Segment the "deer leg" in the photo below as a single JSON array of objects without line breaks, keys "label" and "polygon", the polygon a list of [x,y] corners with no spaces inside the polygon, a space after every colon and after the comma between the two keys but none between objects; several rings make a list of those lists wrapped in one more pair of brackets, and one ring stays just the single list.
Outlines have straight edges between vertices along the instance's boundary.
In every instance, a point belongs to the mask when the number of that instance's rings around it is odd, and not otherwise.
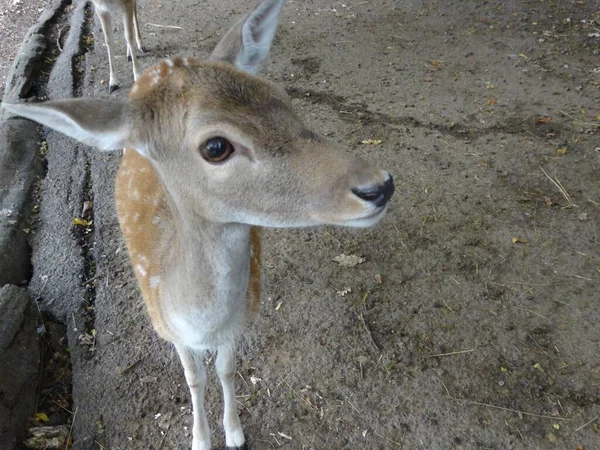
[{"label": "deer leg", "polygon": [[211,450],[210,437],[210,432],[204,406],[204,390],[207,378],[203,358],[203,353],[180,345],[175,345],[184,370],[185,378],[191,393],[193,412],[193,431],[192,450]]},{"label": "deer leg", "polygon": [[127,48],[128,54],[131,59],[133,70],[134,80],[137,80],[140,74],[138,68],[137,63],[136,52],[134,44],[134,35],[133,14],[134,10],[133,5],[129,5],[125,12],[123,21],[124,23],[125,39],[127,44]]},{"label": "deer leg", "polygon": [[114,45],[111,15],[110,11],[103,11],[96,7],[96,12],[101,24],[107,49],[109,62],[109,93],[112,93],[119,88],[115,72],[114,57]]},{"label": "deer leg", "polygon": [[224,410],[223,423],[226,439],[226,445],[228,450],[248,450],[245,442],[245,438],[238,413],[237,414],[235,395],[235,385],[234,381],[236,368],[235,352],[233,346],[220,346],[218,350],[216,362],[216,370],[222,385],[224,400]]},{"label": "deer leg", "polygon": [[136,42],[138,48],[141,53],[146,53],[147,49],[144,47],[139,29],[139,27],[137,15],[137,9],[136,2],[134,2],[133,9],[133,20],[135,35]]}]

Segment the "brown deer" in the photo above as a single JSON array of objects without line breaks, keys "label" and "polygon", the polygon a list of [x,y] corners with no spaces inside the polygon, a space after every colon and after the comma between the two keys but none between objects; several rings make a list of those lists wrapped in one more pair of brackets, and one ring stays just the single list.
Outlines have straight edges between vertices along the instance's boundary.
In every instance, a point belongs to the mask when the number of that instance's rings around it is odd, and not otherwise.
[{"label": "brown deer", "polygon": [[134,39],[134,32],[137,47],[143,54],[147,51],[142,42],[137,17],[137,9],[136,0],[91,0],[102,27],[108,54],[109,62],[109,94],[119,88],[115,71],[114,56],[114,45],[112,23],[112,13],[120,13],[123,17],[124,33],[127,46],[127,54],[128,60],[132,62],[133,69],[134,81],[138,78],[140,73],[138,68],[135,48],[133,43]]},{"label": "brown deer", "polygon": [[265,0],[224,35],[208,62],[173,57],[149,69],[135,82],[128,100],[69,99],[38,104],[4,104],[9,111],[45,124],[100,150],[125,149],[116,182],[116,203],[119,221],[128,247],[130,259],[153,324],[158,334],[176,346],[191,393],[193,408],[193,450],[210,450],[210,433],[204,406],[205,371],[202,353],[209,349],[217,350],[216,371],[223,387],[225,443],[229,449],[246,449],[246,440],[236,408],[234,381],[236,362],[235,351],[238,338],[259,306],[261,250],[259,227],[303,227],[329,224],[364,228],[375,224],[384,216],[395,187],[390,175],[344,152],[340,147],[308,129],[293,110],[290,98],[280,86],[255,76],[269,52],[284,0]]}]

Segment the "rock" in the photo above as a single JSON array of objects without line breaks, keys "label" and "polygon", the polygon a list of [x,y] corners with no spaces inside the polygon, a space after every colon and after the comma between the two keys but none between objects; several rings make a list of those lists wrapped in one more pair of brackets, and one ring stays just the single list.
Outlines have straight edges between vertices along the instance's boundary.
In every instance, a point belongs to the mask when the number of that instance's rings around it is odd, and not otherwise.
[{"label": "rock", "polygon": [[30,268],[30,260],[26,224],[30,214],[32,188],[37,177],[41,175],[43,171],[41,160],[37,155],[38,151],[38,142],[40,138],[34,123],[23,119],[14,119],[0,123],[0,287],[6,284],[21,284],[29,278]]},{"label": "rock", "polygon": [[35,78],[34,74],[39,68],[39,60],[47,46],[45,37],[41,34],[33,33],[26,37],[14,62],[10,73],[7,80],[7,90],[4,101],[9,102],[17,102],[19,98],[24,98],[28,96]]},{"label": "rock", "polygon": [[36,311],[30,300],[26,289],[7,284],[0,291],[0,359],[2,366],[0,373],[0,448],[4,450],[13,450],[25,437],[24,429],[28,418],[34,415],[39,377],[40,355],[38,339],[36,332]]},{"label": "rock", "polygon": [[[19,50],[7,77],[5,94],[2,100],[5,102],[17,102],[28,96],[33,85],[34,80],[39,74],[38,70],[41,59],[47,46],[46,37],[49,27],[62,8],[66,5],[69,0],[53,0],[44,10],[37,21],[28,31]],[[0,108],[0,122],[2,122],[11,115]]]}]

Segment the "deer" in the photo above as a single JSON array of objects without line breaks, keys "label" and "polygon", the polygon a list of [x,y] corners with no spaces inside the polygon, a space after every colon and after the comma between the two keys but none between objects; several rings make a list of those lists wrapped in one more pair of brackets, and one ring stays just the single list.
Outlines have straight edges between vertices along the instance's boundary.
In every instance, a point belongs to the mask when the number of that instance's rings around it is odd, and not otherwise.
[{"label": "deer", "polygon": [[175,346],[191,396],[193,413],[192,450],[210,450],[211,438],[204,403],[204,394],[207,378],[203,356],[206,351],[216,351],[215,368],[223,390],[225,445],[230,450],[248,449],[235,401],[236,345],[259,308],[261,289],[261,229],[266,228],[292,228],[331,225],[362,228],[376,225],[386,213],[395,185],[389,172],[373,167],[307,127],[293,109],[290,97],[282,87],[257,75],[272,45],[284,0],[264,0],[226,32],[207,61],[177,57],[162,61],[144,72],[135,82],[126,100],[81,98],[34,103],[2,104],[9,112],[39,122],[101,151],[124,150],[115,184],[116,213],[128,250],[129,258],[152,323],[157,333]]},{"label": "deer", "polygon": [[133,43],[135,34],[135,39],[137,47],[142,54],[148,52],[142,42],[137,16],[137,7],[136,0],[91,0],[94,6],[94,9],[101,25],[107,49],[109,62],[109,93],[112,93],[119,88],[115,70],[114,57],[114,44],[112,24],[112,14],[119,12],[123,17],[124,33],[127,46],[127,58],[132,64],[133,69],[134,81],[139,77],[140,73],[138,67],[135,48]]}]

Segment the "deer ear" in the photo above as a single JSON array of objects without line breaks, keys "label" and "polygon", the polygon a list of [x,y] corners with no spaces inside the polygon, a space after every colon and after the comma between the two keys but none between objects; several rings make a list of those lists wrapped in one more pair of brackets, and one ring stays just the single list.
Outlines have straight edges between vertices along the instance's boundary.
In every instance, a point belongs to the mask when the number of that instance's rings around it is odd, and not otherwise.
[{"label": "deer ear", "polygon": [[135,143],[130,135],[131,121],[129,104],[123,101],[92,99],[69,99],[39,103],[20,103],[16,104],[2,103],[1,106],[13,114],[32,120],[61,132],[85,144],[104,150],[116,150],[131,146],[143,154],[143,147]]},{"label": "deer ear", "polygon": [[212,60],[228,62],[251,74],[256,75],[260,70],[269,53],[279,20],[279,16],[285,0],[265,0],[243,18],[226,33],[213,52],[210,58]]}]

